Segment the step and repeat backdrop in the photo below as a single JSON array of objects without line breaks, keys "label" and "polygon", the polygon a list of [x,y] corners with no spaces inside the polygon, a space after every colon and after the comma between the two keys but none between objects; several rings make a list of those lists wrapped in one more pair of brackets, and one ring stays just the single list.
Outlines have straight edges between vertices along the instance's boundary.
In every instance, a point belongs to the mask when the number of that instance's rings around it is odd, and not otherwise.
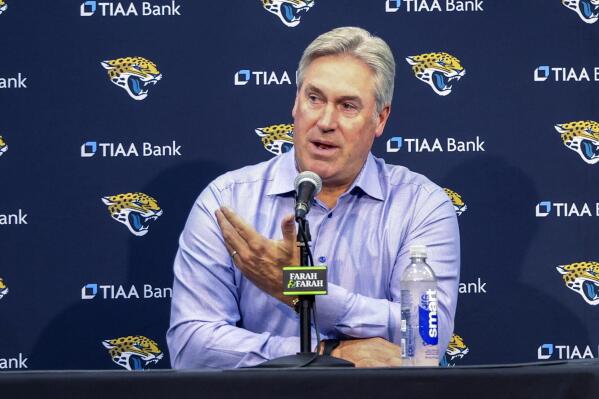
[{"label": "step and repeat backdrop", "polygon": [[266,160],[293,148],[292,106],[295,94],[295,73],[302,50],[319,34],[339,26],[360,26],[387,40],[398,64],[391,117],[383,136],[375,142],[373,153],[390,163],[404,165],[444,187],[459,216],[462,247],[461,284],[454,336],[443,362],[452,365],[588,358],[599,356],[599,138],[599,3],[595,0],[235,0],[227,2],[190,0],[110,1],[55,0],[51,1],[0,0],[0,281],[0,370],[33,369],[132,369],[169,368],[170,360],[164,337],[169,323],[173,260],[179,235],[195,198],[210,181],[223,172]]}]

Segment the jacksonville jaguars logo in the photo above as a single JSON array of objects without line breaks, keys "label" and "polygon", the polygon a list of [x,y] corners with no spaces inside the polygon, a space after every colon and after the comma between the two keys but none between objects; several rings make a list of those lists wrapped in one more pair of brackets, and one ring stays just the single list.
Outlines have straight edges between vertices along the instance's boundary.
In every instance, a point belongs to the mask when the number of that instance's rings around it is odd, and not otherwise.
[{"label": "jacksonville jaguars logo", "polygon": [[589,120],[585,121],[578,121],[560,124],[557,124],[553,127],[560,133],[563,144],[568,148],[576,152],[587,164],[594,164],[599,162],[599,123]]},{"label": "jacksonville jaguars logo", "polygon": [[595,23],[599,18],[599,0],[560,0],[564,6],[577,13],[580,18],[585,22],[589,24]]},{"label": "jacksonville jaguars logo", "polygon": [[289,27],[296,27],[301,21],[302,15],[308,12],[315,4],[314,0],[262,0],[263,9],[279,17],[284,24]]},{"label": "jacksonville jaguars logo", "polygon": [[446,96],[450,94],[454,83],[460,80],[466,73],[466,71],[457,58],[445,52],[433,53],[435,52],[406,57],[406,61],[412,66],[412,71],[417,78],[427,84],[433,89],[435,93],[441,96]]},{"label": "jacksonville jaguars logo", "polygon": [[112,360],[116,364],[130,371],[139,370],[146,370],[152,365],[157,363],[165,356],[158,346],[156,342],[144,336],[128,336],[112,339],[102,341],[103,346],[107,349]]},{"label": "jacksonville jaguars logo", "polygon": [[469,352],[469,348],[465,344],[461,336],[454,333],[448,346],[445,354],[441,362],[441,365],[451,367],[456,365],[456,360],[463,359]]},{"label": "jacksonville jaguars logo", "polygon": [[103,197],[102,201],[108,206],[108,210],[111,216],[114,220],[126,225],[130,232],[136,236],[143,236],[148,233],[151,223],[155,221],[164,213],[155,199],[143,193],[136,193],[129,193]]},{"label": "jacksonville jaguars logo", "polygon": [[5,1],[6,0],[0,0],[0,14],[1,14],[7,10],[7,5]]},{"label": "jacksonville jaguars logo", "polygon": [[564,282],[566,286],[578,294],[590,305],[599,305],[599,262],[578,262],[566,265],[561,265],[556,267],[557,271],[561,274]]},{"label": "jacksonville jaguars logo", "polygon": [[130,97],[136,100],[144,100],[148,95],[149,91],[156,83],[162,79],[162,75],[154,63],[142,57],[127,57],[112,60],[102,61],[101,65],[108,71],[108,75],[111,82],[126,91]]},{"label": "jacksonville jaguars logo", "polygon": [[0,136],[0,158],[8,149],[8,147],[2,136]]},{"label": "jacksonville jaguars logo", "polygon": [[467,206],[464,202],[460,194],[459,194],[451,189],[445,188],[443,189],[450,199],[453,205],[457,215],[459,216],[464,212],[467,210]]},{"label": "jacksonville jaguars logo", "polygon": [[277,125],[271,125],[266,127],[254,129],[256,134],[261,137],[261,141],[265,149],[275,155],[279,155],[289,151],[293,146],[293,124],[279,124]]},{"label": "jacksonville jaguars logo", "polygon": [[1,277],[0,280],[0,299],[1,299],[8,294],[9,290],[4,281]]}]

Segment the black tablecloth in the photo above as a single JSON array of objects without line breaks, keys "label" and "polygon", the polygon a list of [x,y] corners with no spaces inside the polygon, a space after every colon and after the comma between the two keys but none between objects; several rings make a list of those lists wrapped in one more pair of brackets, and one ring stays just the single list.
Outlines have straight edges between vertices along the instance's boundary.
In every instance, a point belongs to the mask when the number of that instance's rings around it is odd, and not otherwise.
[{"label": "black tablecloth", "polygon": [[192,398],[196,399],[211,398],[285,398],[326,398],[330,399],[371,398],[417,398],[421,399],[468,398],[486,399],[503,398],[562,398],[566,399],[578,398],[599,399],[599,360],[582,360],[577,361],[501,366],[489,366],[438,368],[358,369],[297,369],[289,370],[255,369],[212,371],[199,370],[195,371],[160,370],[140,372],[114,371],[74,371],[8,372],[0,373],[0,399],[26,398],[39,399],[46,398],[109,399],[128,398]]}]

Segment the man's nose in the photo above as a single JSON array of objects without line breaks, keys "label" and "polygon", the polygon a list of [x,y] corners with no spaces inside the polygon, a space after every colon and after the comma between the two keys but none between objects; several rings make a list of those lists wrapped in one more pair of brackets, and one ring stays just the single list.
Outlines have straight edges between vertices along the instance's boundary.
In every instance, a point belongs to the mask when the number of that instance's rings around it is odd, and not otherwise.
[{"label": "man's nose", "polygon": [[322,109],[317,125],[321,131],[326,132],[335,130],[337,127],[337,111],[334,104],[328,104]]}]

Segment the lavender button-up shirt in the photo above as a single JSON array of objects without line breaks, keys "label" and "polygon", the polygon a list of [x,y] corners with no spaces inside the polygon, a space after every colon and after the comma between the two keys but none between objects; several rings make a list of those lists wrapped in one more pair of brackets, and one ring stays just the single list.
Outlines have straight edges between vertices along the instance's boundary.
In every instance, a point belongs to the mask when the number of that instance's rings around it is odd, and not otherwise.
[{"label": "lavender button-up shirt", "polygon": [[[381,337],[395,343],[400,342],[400,277],[409,262],[409,246],[422,243],[428,247],[428,262],[438,278],[440,356],[444,353],[453,331],[459,279],[460,251],[457,218],[451,202],[442,189],[423,176],[410,171],[405,167],[389,165],[369,154],[366,163],[350,189],[339,198],[335,207],[330,209],[316,199],[308,216],[312,237],[312,249],[315,263],[328,265],[328,295],[317,297],[318,327],[323,338]],[[293,150],[268,161],[224,174],[212,182],[200,195],[193,207],[181,236],[179,249],[174,262],[174,282],[170,327],[167,337],[173,368],[229,368],[254,365],[270,359],[299,352],[299,319],[293,309],[263,292],[243,276],[231,260],[215,217],[215,211],[222,206],[228,206],[264,236],[273,239],[281,239],[280,222],[284,216],[294,212],[294,179],[297,174]]]}]

